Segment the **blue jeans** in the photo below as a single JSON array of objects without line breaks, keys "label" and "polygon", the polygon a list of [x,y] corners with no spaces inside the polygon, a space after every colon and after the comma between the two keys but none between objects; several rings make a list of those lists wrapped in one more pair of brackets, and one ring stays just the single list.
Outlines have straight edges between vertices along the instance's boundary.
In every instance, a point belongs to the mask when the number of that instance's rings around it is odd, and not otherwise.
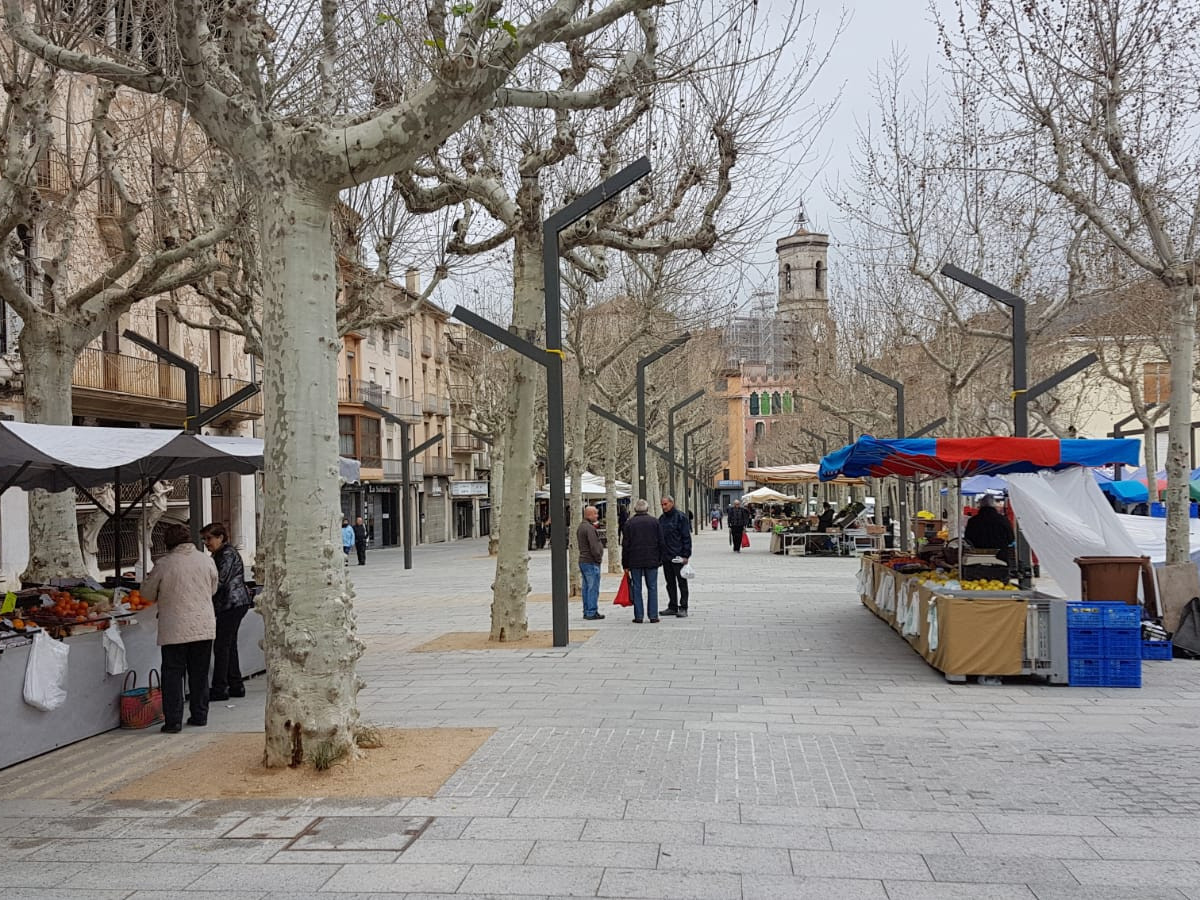
[{"label": "blue jeans", "polygon": [[644,578],[646,589],[646,599],[648,618],[653,619],[659,618],[658,599],[658,568],[630,568],[632,601],[634,606],[634,617],[642,620],[643,614],[642,582]]},{"label": "blue jeans", "polygon": [[598,612],[598,602],[601,571],[598,563],[581,563],[579,565],[582,581],[582,588],[583,610],[584,616],[595,616]]}]

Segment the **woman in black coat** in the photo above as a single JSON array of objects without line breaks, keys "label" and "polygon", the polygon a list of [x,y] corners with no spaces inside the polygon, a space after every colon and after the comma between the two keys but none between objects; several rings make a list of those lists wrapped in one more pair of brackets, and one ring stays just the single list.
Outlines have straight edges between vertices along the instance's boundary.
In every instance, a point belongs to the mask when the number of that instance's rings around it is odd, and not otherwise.
[{"label": "woman in black coat", "polygon": [[238,657],[237,638],[240,624],[253,601],[244,579],[244,567],[239,551],[229,543],[225,527],[220,523],[211,523],[202,530],[202,537],[218,569],[219,586],[212,599],[216,616],[216,635],[213,645],[214,661],[209,699],[213,701],[227,700],[231,697],[245,697],[245,690]]}]

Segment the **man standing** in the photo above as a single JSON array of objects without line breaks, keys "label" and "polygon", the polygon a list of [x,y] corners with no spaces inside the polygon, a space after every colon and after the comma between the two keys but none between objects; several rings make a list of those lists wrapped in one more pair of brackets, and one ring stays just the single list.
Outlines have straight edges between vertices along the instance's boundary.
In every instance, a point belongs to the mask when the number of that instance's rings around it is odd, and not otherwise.
[{"label": "man standing", "polygon": [[583,510],[583,519],[577,529],[576,539],[579,552],[579,567],[581,573],[584,620],[600,620],[606,617],[598,612],[599,587],[603,549],[595,523],[599,520],[597,507],[589,505]]},{"label": "man standing", "polygon": [[631,576],[631,590],[634,609],[634,623],[643,623],[642,584],[644,580],[647,593],[645,610],[651,623],[659,622],[657,587],[658,569],[666,555],[661,526],[659,520],[648,514],[649,505],[645,499],[638,499],[633,506],[633,514],[626,523],[622,543],[622,562],[626,572]]},{"label": "man standing", "polygon": [[742,547],[743,536],[745,529],[749,523],[750,517],[747,511],[741,507],[741,500],[734,500],[727,517],[727,523],[734,552],[739,554]]},{"label": "man standing", "polygon": [[663,496],[661,502],[662,514],[659,519],[666,551],[663,558],[663,568],[669,602],[664,614],[682,618],[688,616],[688,581],[680,576],[680,572],[687,563],[692,553],[691,531],[689,521],[675,506],[673,496]]},{"label": "man standing", "polygon": [[354,543],[357,554],[358,566],[364,566],[366,561],[366,553],[368,536],[363,517],[358,516],[353,529],[354,539]]}]

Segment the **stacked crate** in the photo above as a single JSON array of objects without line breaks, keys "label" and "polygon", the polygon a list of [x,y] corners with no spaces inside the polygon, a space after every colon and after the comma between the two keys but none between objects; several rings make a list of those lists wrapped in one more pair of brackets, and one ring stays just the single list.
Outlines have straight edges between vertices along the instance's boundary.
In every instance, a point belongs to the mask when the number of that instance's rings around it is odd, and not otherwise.
[{"label": "stacked crate", "polygon": [[1076,686],[1121,687],[1140,687],[1142,651],[1141,628],[1141,607],[1119,602],[1094,602],[1067,603],[1067,614],[1070,684]]}]

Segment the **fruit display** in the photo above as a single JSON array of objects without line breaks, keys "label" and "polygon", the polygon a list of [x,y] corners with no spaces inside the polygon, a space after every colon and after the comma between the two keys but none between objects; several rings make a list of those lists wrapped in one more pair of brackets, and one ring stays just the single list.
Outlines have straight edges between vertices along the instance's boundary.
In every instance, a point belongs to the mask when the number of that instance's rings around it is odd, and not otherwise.
[{"label": "fruit display", "polygon": [[960,580],[949,573],[940,572],[920,574],[913,576],[919,583],[928,586],[932,589],[940,588],[957,591],[1019,591],[1019,586],[997,579]]}]

